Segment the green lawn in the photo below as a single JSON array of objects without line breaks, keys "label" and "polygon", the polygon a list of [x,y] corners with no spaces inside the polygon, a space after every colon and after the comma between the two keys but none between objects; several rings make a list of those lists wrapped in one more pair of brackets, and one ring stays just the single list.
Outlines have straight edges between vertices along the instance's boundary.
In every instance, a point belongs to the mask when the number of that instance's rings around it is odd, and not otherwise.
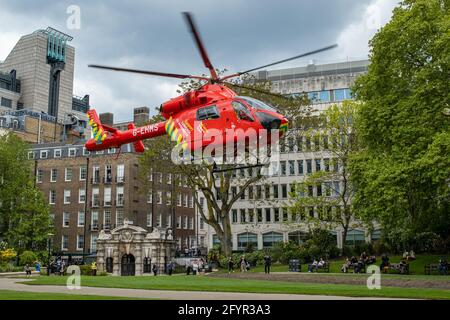
[{"label": "green lawn", "polygon": [[130,299],[135,300],[134,298],[130,298],[109,296],[85,295],[72,294],[50,293],[44,293],[26,292],[7,290],[0,290],[0,300],[126,300]]},{"label": "green lawn", "polygon": [[[379,290],[369,290],[363,285],[345,285],[289,282],[260,280],[250,280],[218,278],[205,276],[189,276],[182,275],[170,277],[168,276],[152,277],[111,277],[113,276],[102,277],[82,276],[81,285],[85,286],[115,288],[122,288],[199,291],[240,292],[271,293],[312,294],[363,297],[388,297],[411,298],[436,299],[450,299],[450,291],[439,289],[415,288],[383,287]],[[52,277],[40,276],[34,281],[26,282],[26,284],[35,285],[45,284],[66,285],[66,277]]]}]

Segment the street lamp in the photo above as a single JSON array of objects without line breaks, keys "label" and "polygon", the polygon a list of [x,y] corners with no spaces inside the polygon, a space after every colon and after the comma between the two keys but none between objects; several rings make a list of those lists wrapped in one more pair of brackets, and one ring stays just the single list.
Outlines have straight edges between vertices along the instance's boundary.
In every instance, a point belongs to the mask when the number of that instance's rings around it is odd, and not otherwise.
[{"label": "street lamp", "polygon": [[50,267],[51,251],[51,237],[55,236],[53,235],[55,234],[49,233],[47,234],[48,240],[48,253],[47,270],[47,274],[49,277],[50,273]]}]

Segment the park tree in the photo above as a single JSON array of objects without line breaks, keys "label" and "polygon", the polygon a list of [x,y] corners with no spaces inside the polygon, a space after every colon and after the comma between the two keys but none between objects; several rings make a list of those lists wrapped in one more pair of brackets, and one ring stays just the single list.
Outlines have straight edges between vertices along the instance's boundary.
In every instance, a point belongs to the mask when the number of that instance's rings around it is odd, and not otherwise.
[{"label": "park tree", "polygon": [[[263,180],[268,171],[266,167],[256,167],[245,170],[238,170],[243,164],[217,163],[206,158],[202,163],[187,163],[173,164],[171,158],[171,152],[174,145],[167,136],[145,141],[146,151],[140,160],[140,164],[143,180],[150,189],[149,176],[156,172],[162,172],[171,173],[174,178],[173,182],[175,194],[180,179],[184,180],[180,185],[187,185],[194,193],[194,200],[198,211],[204,222],[212,227],[220,240],[222,253],[228,256],[231,255],[232,247],[231,221],[230,214],[233,205],[249,187]],[[246,95],[266,102],[277,107],[280,112],[289,117],[290,122],[297,123],[297,120],[309,112],[307,98],[303,95],[290,98],[270,93],[271,85],[270,81],[256,81],[248,75],[227,84],[239,95]],[[196,80],[190,80],[179,85],[179,94],[199,88],[203,83]],[[150,122],[158,122],[163,120],[161,116],[157,115]],[[248,157],[253,157],[258,155],[249,152]],[[201,204],[201,198],[205,200]]]},{"label": "park tree", "polygon": [[28,151],[27,144],[10,132],[9,134],[0,137],[0,238],[10,246],[20,250],[34,250],[45,249],[47,235],[51,229],[51,223],[48,208],[41,192],[35,187],[32,162],[28,158]]},{"label": "park tree", "polygon": [[[359,150],[357,138],[358,134],[355,124],[360,104],[349,100],[332,106],[320,113],[317,127],[302,132],[310,140],[315,142],[315,148],[321,152],[324,159],[323,168],[307,175],[305,179],[296,183],[290,195],[290,209],[293,219],[289,224],[295,227],[305,221],[320,228],[334,228],[338,226],[342,227],[344,242],[350,226],[356,222],[356,215],[352,202],[355,190],[350,175],[350,157]],[[317,213],[314,214],[314,207]]]},{"label": "park tree", "polygon": [[370,65],[367,73],[356,81],[353,90],[361,104],[358,127],[362,151],[351,160],[351,172],[356,191],[354,205],[356,210],[368,221],[378,221],[382,224],[385,237],[393,242],[403,239],[409,239],[422,232],[432,232],[444,237],[450,236],[450,117],[444,115],[450,104],[450,0],[405,0],[394,9],[392,19],[370,40]]}]

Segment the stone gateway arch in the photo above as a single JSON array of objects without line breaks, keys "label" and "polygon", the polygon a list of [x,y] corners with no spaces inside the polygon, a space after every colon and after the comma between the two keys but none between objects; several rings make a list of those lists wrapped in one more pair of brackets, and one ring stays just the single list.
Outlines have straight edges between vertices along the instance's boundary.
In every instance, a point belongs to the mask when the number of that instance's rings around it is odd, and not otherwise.
[{"label": "stone gateway arch", "polygon": [[115,275],[120,275],[127,276],[134,275],[139,276],[150,272],[155,264],[159,273],[164,273],[167,265],[174,256],[175,252],[175,242],[171,233],[171,230],[154,228],[151,233],[140,227],[131,225],[126,219],[124,225],[114,229],[109,233],[105,233],[102,229],[97,240],[97,268],[98,272],[106,272]]}]

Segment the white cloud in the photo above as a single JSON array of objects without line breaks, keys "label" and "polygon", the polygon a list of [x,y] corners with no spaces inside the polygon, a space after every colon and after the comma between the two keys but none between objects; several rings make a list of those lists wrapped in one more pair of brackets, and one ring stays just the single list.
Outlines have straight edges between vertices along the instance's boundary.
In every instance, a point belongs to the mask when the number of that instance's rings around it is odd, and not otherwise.
[{"label": "white cloud", "polygon": [[337,42],[339,46],[337,52],[337,56],[341,57],[356,58],[366,58],[369,52],[368,41],[374,36],[376,32],[390,20],[393,8],[397,6],[399,0],[375,0],[367,6],[363,15],[358,19],[350,24],[342,31],[338,37]]}]

